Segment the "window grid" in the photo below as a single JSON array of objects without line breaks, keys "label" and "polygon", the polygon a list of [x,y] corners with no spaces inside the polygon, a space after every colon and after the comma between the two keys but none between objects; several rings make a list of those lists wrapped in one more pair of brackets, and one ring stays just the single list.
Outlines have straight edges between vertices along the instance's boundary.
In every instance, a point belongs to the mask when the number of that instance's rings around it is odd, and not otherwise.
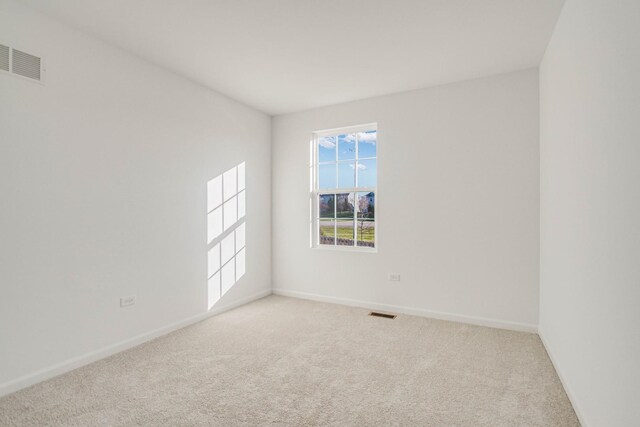
[{"label": "window grid", "polygon": [[[359,201],[360,193],[374,193],[373,201],[374,216],[377,211],[377,171],[376,175],[376,187],[359,187],[360,179],[359,166],[362,161],[371,160],[376,161],[376,172],[377,170],[377,126],[369,126],[368,127],[338,130],[326,135],[316,133],[313,138],[312,151],[312,199],[311,203],[313,211],[312,216],[312,222],[315,222],[315,227],[312,223],[312,247],[333,247],[356,248],[364,250],[369,250],[377,248],[377,221],[375,217],[370,221],[374,223],[374,246],[359,245],[358,218],[360,211]],[[353,205],[354,210],[352,219],[353,223],[353,245],[338,245],[338,205],[337,200],[339,194],[350,194],[354,194]],[[334,244],[322,244],[320,236],[321,219],[319,198],[325,195],[333,195],[334,210],[333,221],[334,232],[333,236]],[[376,131],[376,156],[359,157],[360,143],[360,133],[370,132]],[[325,137],[335,137],[335,156],[333,161],[319,161],[318,146],[319,139]],[[355,159],[339,159],[340,142],[341,135],[355,134]],[[319,174],[321,165],[335,165],[335,188],[319,189]],[[340,164],[354,164],[354,187],[339,187]]]}]

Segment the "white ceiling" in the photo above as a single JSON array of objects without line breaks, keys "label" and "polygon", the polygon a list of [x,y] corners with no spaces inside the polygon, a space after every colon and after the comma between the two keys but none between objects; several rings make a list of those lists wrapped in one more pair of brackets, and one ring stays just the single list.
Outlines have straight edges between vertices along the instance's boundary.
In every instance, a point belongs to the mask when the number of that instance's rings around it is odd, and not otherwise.
[{"label": "white ceiling", "polygon": [[273,115],[537,66],[549,40],[563,0],[22,0],[46,13],[212,89]]}]

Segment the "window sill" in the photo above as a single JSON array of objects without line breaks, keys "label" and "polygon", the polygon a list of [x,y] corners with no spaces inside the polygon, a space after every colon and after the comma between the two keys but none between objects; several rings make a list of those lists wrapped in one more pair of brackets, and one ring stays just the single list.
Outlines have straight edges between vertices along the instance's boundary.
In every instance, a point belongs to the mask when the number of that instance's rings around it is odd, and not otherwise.
[{"label": "window sill", "polygon": [[378,251],[377,247],[373,248],[368,247],[344,246],[317,245],[311,247],[312,250],[325,251],[341,252],[364,253],[377,253]]}]

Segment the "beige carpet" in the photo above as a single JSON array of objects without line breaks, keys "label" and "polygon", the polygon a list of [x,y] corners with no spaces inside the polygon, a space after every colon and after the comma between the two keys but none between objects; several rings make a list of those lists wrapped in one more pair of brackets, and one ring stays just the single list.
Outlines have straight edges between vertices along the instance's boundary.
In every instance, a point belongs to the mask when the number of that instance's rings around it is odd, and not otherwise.
[{"label": "beige carpet", "polygon": [[579,423],[540,341],[536,335],[401,315],[394,320],[369,317],[366,310],[275,296],[269,297],[209,319],[143,345],[0,399],[0,426],[189,425],[247,426],[260,425],[402,426],[575,426]]}]

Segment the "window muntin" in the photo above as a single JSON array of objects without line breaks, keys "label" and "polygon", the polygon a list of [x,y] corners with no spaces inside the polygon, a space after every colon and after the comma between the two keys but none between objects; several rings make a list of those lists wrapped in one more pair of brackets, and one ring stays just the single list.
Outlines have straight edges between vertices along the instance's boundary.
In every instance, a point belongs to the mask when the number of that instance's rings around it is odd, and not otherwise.
[{"label": "window muntin", "polygon": [[376,247],[376,225],[375,216],[377,177],[377,130],[375,125],[332,131],[314,133],[312,149],[312,211],[313,247],[347,247],[372,249]]}]

